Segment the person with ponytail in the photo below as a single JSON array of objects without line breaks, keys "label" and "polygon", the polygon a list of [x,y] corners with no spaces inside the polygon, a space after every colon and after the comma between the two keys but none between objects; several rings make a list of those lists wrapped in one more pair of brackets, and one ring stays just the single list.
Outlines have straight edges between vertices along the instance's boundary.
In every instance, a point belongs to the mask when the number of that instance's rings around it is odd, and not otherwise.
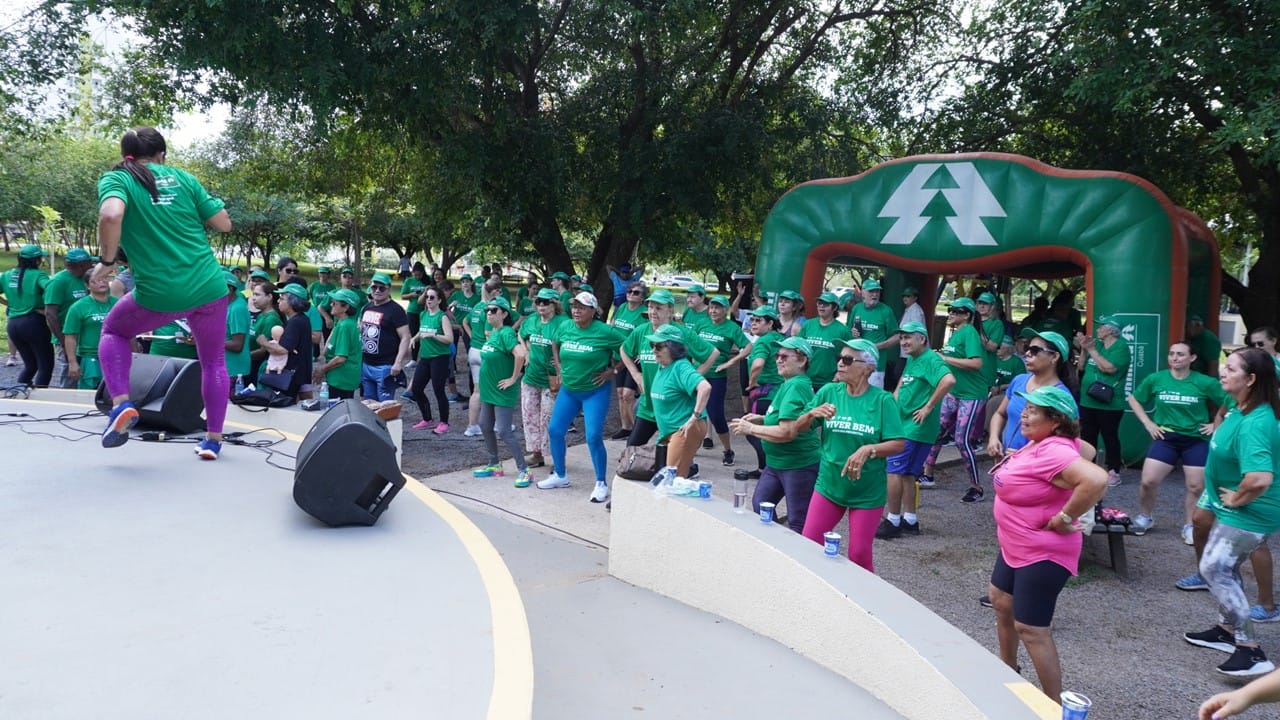
[{"label": "person with ponytail", "polygon": [[20,248],[17,267],[0,275],[0,302],[7,306],[9,317],[7,331],[11,346],[18,350],[24,366],[18,377],[18,384],[47,387],[51,379],[54,363],[54,354],[51,331],[45,320],[43,296],[51,278],[40,266],[46,253],[37,245],[29,244]]},{"label": "person with ponytail", "polygon": [[100,263],[94,268],[92,278],[110,278],[122,247],[128,255],[136,287],[112,308],[104,323],[99,351],[104,379],[113,406],[100,442],[107,448],[123,445],[140,416],[128,397],[132,338],[182,316],[190,323],[201,367],[201,390],[207,422],[207,435],[194,449],[201,459],[216,460],[220,452],[230,384],[226,369],[224,347],[228,295],[221,268],[205,234],[205,227],[228,233],[232,225],[222,200],[212,197],[192,174],[166,165],[167,146],[164,137],[152,126],[129,129],[120,140],[122,159],[98,181]]}]

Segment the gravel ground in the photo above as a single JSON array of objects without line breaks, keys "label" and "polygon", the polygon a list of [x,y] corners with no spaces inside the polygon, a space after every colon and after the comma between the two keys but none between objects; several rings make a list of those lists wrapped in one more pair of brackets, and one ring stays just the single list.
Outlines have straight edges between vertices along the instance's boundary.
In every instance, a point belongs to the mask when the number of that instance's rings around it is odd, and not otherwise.
[{"label": "gravel ground", "polygon": [[[1216,621],[1216,607],[1207,592],[1179,592],[1172,583],[1193,569],[1194,552],[1180,541],[1182,480],[1177,472],[1166,479],[1160,491],[1156,528],[1143,537],[1126,536],[1130,573],[1129,580],[1120,579],[1110,568],[1105,536],[1086,538],[1081,571],[1059,598],[1054,633],[1063,666],[1064,687],[1087,694],[1094,702],[1091,720],[1143,718],[1192,718],[1201,700],[1234,685],[1213,670],[1226,655],[1186,644],[1180,635],[1187,630],[1203,630]],[[913,596],[995,653],[996,643],[993,614],[978,604],[978,596],[984,593],[996,550],[990,499],[969,506],[958,501],[966,486],[961,467],[952,466],[941,471],[937,488],[922,492],[922,536],[875,542],[877,573]],[[484,461],[481,439],[464,437],[466,404],[452,404],[454,430],[444,437],[408,428],[418,417],[416,406],[407,402],[401,417],[405,422],[403,465],[406,472],[420,478],[475,466]],[[1135,514],[1139,470],[1126,470],[1123,485],[1110,490],[1104,502]],[[1264,649],[1275,659],[1280,658],[1280,623],[1256,626]],[[13,383],[18,370],[0,364],[0,384]],[[1244,569],[1246,590],[1256,602],[1256,584],[1246,562]],[[1034,668],[1023,650],[1019,661],[1026,676],[1034,681]],[[606,437],[618,428],[615,409],[605,427]],[[736,385],[732,384],[728,407],[738,407]],[[739,458],[750,462],[750,449],[738,446]],[[569,435],[570,444],[581,443],[581,432]],[[622,444],[607,443],[612,457]]]}]

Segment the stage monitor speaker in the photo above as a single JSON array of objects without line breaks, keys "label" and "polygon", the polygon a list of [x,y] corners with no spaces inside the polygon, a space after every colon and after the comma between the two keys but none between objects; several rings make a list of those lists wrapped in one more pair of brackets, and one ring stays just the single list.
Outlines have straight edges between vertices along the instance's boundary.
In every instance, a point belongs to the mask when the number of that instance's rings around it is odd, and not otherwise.
[{"label": "stage monitor speaker", "polygon": [[[204,409],[201,387],[201,372],[198,360],[134,353],[129,378],[129,399],[139,411],[139,426],[181,434],[187,434],[202,430],[206,427],[202,414]],[[96,406],[104,412],[109,412],[112,404],[104,383],[100,383],[95,398]]]},{"label": "stage monitor speaker", "polygon": [[395,446],[384,420],[357,400],[342,400],[325,412],[304,438],[297,455],[293,496],[298,506],[318,520],[332,527],[347,525],[374,525],[403,485],[404,479],[397,464]]}]

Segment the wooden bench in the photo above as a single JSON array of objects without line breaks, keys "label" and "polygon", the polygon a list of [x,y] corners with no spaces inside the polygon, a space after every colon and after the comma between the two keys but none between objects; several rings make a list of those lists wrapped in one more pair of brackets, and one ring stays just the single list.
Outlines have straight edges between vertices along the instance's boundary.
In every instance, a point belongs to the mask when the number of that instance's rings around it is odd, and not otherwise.
[{"label": "wooden bench", "polygon": [[1124,579],[1128,579],[1128,568],[1126,551],[1124,541],[1129,528],[1119,525],[1107,525],[1098,522],[1094,527],[1091,535],[1095,537],[1102,535],[1106,536],[1110,558],[1111,566],[1118,576]]}]

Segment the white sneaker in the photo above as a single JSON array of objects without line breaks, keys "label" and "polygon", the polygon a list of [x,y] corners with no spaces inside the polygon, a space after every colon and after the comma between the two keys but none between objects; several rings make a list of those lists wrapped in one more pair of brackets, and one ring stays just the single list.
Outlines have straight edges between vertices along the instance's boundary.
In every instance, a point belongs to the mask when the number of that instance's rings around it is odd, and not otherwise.
[{"label": "white sneaker", "polygon": [[590,496],[590,502],[595,503],[601,503],[607,501],[610,497],[610,489],[607,483],[603,481],[597,481],[595,487]]},{"label": "white sneaker", "polygon": [[1185,524],[1182,528],[1181,534],[1182,540],[1188,546],[1194,545],[1193,532],[1193,526],[1190,524]]},{"label": "white sneaker", "polygon": [[466,428],[463,434],[467,437],[477,437],[483,435],[482,429],[477,425],[471,425]]},{"label": "white sneaker", "polygon": [[1154,519],[1148,515],[1139,513],[1133,520],[1130,526],[1130,532],[1139,536],[1143,535],[1154,526]]},{"label": "white sneaker", "polygon": [[571,482],[565,477],[560,476],[551,471],[546,478],[535,483],[539,489],[555,489],[569,487]]}]

